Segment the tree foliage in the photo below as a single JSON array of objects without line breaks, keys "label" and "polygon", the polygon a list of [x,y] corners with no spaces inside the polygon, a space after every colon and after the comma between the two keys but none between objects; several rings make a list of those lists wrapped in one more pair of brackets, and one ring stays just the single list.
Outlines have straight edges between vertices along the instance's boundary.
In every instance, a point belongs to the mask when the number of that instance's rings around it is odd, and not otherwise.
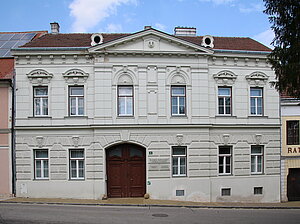
[{"label": "tree foliage", "polygon": [[269,15],[269,20],[272,25],[271,27],[275,34],[275,37],[272,43],[274,47],[273,51],[269,56],[270,63],[271,63],[276,75],[277,81],[275,84],[276,89],[283,93],[287,94],[290,96],[300,98],[300,0],[264,0],[266,9],[263,12]]}]

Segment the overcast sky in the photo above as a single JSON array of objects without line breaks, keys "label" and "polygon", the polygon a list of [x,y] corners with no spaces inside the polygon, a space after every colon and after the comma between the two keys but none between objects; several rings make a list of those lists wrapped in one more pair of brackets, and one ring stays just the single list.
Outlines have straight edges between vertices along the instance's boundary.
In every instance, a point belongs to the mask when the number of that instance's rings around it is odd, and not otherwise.
[{"label": "overcast sky", "polygon": [[270,29],[268,18],[262,11],[264,10],[264,5],[262,0],[6,0],[1,2],[0,17],[1,21],[0,26],[0,32],[11,31],[50,30],[50,22],[58,22],[60,25],[60,32],[64,33],[77,32],[89,33],[102,32],[115,32],[119,33],[136,32],[142,30],[145,25],[150,25],[157,29],[173,35],[175,26],[193,27],[197,27],[197,35],[207,35],[233,37],[250,37],[255,39],[268,46],[273,38],[273,33]]}]

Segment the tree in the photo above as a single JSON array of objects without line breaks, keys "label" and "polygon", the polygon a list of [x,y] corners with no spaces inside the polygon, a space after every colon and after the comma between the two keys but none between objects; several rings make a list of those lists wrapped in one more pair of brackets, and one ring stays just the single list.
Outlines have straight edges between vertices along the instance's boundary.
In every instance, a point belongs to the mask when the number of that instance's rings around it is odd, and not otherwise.
[{"label": "tree", "polygon": [[275,34],[275,37],[271,44],[275,47],[269,56],[269,60],[276,74],[277,82],[274,83],[275,87],[279,92],[288,94],[290,96],[300,98],[300,0],[263,0],[266,8],[263,12],[269,15],[269,20],[272,25],[271,27]]}]

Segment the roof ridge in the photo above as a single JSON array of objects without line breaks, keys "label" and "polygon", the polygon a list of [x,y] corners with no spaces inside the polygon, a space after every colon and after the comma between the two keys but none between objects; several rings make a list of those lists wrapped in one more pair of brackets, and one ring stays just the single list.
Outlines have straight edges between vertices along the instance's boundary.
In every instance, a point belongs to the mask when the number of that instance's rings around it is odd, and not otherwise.
[{"label": "roof ridge", "polygon": [[14,31],[10,32],[0,32],[0,34],[8,34],[23,33],[40,33],[47,32],[48,34],[48,31],[46,30],[42,30],[44,31],[24,31],[12,32]]}]

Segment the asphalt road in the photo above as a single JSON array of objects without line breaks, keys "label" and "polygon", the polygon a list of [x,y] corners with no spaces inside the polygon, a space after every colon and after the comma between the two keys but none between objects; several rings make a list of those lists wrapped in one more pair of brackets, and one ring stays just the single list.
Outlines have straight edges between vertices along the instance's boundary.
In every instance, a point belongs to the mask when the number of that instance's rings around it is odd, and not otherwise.
[{"label": "asphalt road", "polygon": [[60,205],[42,205],[20,204],[8,204],[0,204],[0,224],[18,224],[22,223],[35,224],[57,224],[61,223],[74,224],[78,223],[82,224],[87,223],[101,223],[114,224],[118,223],[125,224],[131,224],[140,223],[144,224],[153,223],[175,223],[186,224],[203,223],[207,224],[211,223],[216,224],[220,223],[225,224],[244,223],[248,224],[253,223],[275,224],[279,223],[296,224],[300,224],[300,210],[294,209],[218,209],[203,209],[156,207],[152,207],[98,206],[82,206]]}]

